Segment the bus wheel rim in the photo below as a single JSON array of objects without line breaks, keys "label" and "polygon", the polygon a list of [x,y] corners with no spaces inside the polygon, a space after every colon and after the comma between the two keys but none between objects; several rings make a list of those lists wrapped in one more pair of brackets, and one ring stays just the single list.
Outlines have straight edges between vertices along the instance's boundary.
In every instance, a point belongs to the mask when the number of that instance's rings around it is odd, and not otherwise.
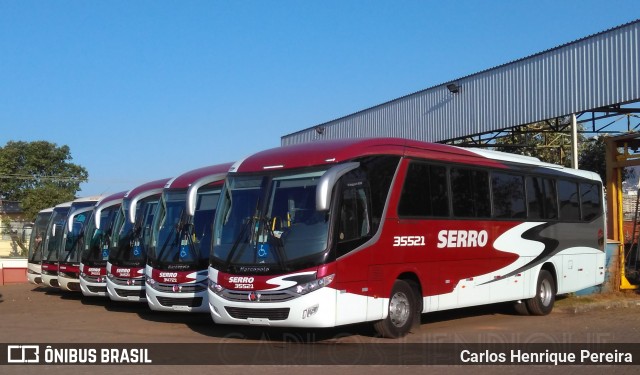
[{"label": "bus wheel rim", "polygon": [[398,292],[393,295],[390,302],[389,314],[391,322],[395,327],[400,327],[404,326],[407,322],[409,318],[410,314],[410,305],[409,300],[404,293]]},{"label": "bus wheel rim", "polygon": [[552,295],[551,285],[549,281],[545,279],[546,280],[542,280],[540,287],[540,299],[543,305],[547,306],[551,303]]}]

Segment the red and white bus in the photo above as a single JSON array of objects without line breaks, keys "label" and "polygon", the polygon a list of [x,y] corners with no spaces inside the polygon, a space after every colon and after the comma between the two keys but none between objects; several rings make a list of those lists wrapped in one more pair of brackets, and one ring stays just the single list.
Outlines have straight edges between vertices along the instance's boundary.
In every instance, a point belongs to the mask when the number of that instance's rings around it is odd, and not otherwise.
[{"label": "red and white bus", "polygon": [[513,300],[519,311],[542,316],[551,311],[557,293],[568,293],[604,282],[604,208],[602,184],[597,174],[544,163],[534,158],[395,138],[334,140],[277,148],[257,153],[235,164],[227,176],[216,214],[209,270],[209,304],[215,323],[305,327],[329,327],[371,320],[382,337],[403,337],[419,319],[420,313]]},{"label": "red and white bus", "polygon": [[97,197],[83,197],[72,201],[59,204],[53,208],[53,212],[48,225],[44,242],[41,266],[41,274],[42,282],[45,286],[54,287],[59,287],[58,273],[59,271],[59,257],[64,250],[66,235],[67,221],[69,214],[78,209],[93,206],[96,201]]},{"label": "red and white bus", "polygon": [[60,289],[68,291],[80,291],[80,257],[84,246],[83,237],[84,228],[87,223],[95,205],[104,196],[93,196],[80,198],[73,201],[64,229],[62,245],[58,249],[58,282]]},{"label": "red and white bus", "polygon": [[153,225],[152,243],[149,248],[146,272],[146,289],[147,301],[151,309],[163,311],[208,312],[207,283],[209,253],[213,220],[223,181],[232,164],[228,163],[196,169],[180,175],[166,184]]},{"label": "red and white bus", "polygon": [[41,265],[44,241],[48,224],[53,213],[53,208],[48,208],[40,211],[37,216],[30,237],[28,253],[28,264],[27,275],[28,281],[32,284],[38,285],[42,284],[41,271]]},{"label": "red and white bus", "polygon": [[59,287],[57,278],[58,270],[58,249],[62,244],[64,228],[66,221],[72,202],[66,202],[57,205],[53,208],[53,212],[48,224],[44,241],[41,265],[41,281],[45,286],[54,287]]},{"label": "red and white bus", "polygon": [[144,270],[146,265],[147,251],[151,236],[151,226],[158,206],[158,202],[163,188],[170,178],[166,178],[149,182],[130,190],[124,197],[116,218],[110,243],[107,266],[107,293],[110,299],[118,301],[146,302]]},{"label": "red and white bus", "polygon": [[109,251],[109,247],[112,231],[116,216],[126,192],[126,190],[106,197],[96,204],[84,231],[84,247],[82,251],[80,262],[80,287],[84,296],[99,296],[104,297],[107,295],[106,288],[106,267]]}]

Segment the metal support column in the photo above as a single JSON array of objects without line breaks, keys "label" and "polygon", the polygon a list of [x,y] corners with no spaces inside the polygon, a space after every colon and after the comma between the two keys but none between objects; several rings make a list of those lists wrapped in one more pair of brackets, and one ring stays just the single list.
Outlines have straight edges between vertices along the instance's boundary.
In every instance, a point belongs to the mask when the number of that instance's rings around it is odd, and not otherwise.
[{"label": "metal support column", "polygon": [[572,131],[571,135],[572,151],[571,168],[578,169],[578,127],[577,118],[575,114],[571,114],[571,123]]}]

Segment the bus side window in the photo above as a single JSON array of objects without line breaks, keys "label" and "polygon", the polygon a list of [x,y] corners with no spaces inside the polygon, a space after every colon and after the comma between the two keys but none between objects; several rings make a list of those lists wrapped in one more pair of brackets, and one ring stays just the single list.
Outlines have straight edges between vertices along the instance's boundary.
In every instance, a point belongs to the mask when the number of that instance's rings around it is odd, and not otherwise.
[{"label": "bus side window", "polygon": [[361,186],[355,187],[346,187],[343,191],[342,203],[340,219],[339,236],[339,241],[342,242],[350,241],[359,239],[368,235],[370,231],[369,214],[369,210],[367,202],[365,189]]},{"label": "bus side window", "polygon": [[445,217],[449,216],[449,199],[447,181],[446,168],[442,166],[437,166],[416,162],[411,162],[408,169],[403,188],[398,209],[398,215],[406,217],[423,217],[428,216],[441,217]]},{"label": "bus side window", "polygon": [[539,177],[531,176],[527,178],[527,188],[526,192],[528,205],[528,218],[532,220],[549,219],[557,219],[558,215],[557,210],[557,203],[555,181],[551,179]]},{"label": "bus side window", "polygon": [[515,175],[498,172],[492,172],[493,210],[495,218],[524,218],[526,215],[525,201],[524,180],[522,176]]},{"label": "bus side window", "polygon": [[590,221],[594,219],[599,216],[601,212],[600,199],[600,188],[597,184],[581,183],[580,188],[582,220],[585,221]]},{"label": "bus side window", "polygon": [[465,217],[469,218],[480,217],[491,217],[489,182],[489,177],[487,171],[476,170],[456,167],[450,169],[450,173],[453,215],[456,217]]},{"label": "bus side window", "polygon": [[560,219],[570,221],[576,221],[580,220],[580,210],[578,194],[578,184],[574,182],[563,180],[558,180],[558,194],[560,206]]},{"label": "bus side window", "polygon": [[527,177],[527,185],[526,189],[528,210],[528,218],[533,220],[538,219],[542,219],[544,216],[544,204],[545,200],[544,193],[544,186],[542,183],[542,179],[537,177]]}]

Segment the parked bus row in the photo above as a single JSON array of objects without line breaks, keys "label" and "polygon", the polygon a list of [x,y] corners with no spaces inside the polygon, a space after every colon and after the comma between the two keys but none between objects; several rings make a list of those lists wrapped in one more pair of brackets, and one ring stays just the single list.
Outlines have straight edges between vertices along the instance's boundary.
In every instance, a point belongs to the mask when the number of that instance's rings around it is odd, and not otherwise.
[{"label": "parked bus row", "polygon": [[603,190],[598,174],[540,162],[537,158],[393,138],[333,140],[276,148],[257,153],[235,163],[201,168],[173,178],[149,182],[124,193],[74,200],[40,212],[36,221],[29,252],[29,281],[90,296],[147,303],[152,310],[209,312],[216,323],[290,327],[328,327],[371,321],[382,337],[400,337],[408,333],[423,313],[469,306],[511,301],[521,314],[546,315],[552,310],[556,296],[603,283],[605,271],[605,232]]}]

